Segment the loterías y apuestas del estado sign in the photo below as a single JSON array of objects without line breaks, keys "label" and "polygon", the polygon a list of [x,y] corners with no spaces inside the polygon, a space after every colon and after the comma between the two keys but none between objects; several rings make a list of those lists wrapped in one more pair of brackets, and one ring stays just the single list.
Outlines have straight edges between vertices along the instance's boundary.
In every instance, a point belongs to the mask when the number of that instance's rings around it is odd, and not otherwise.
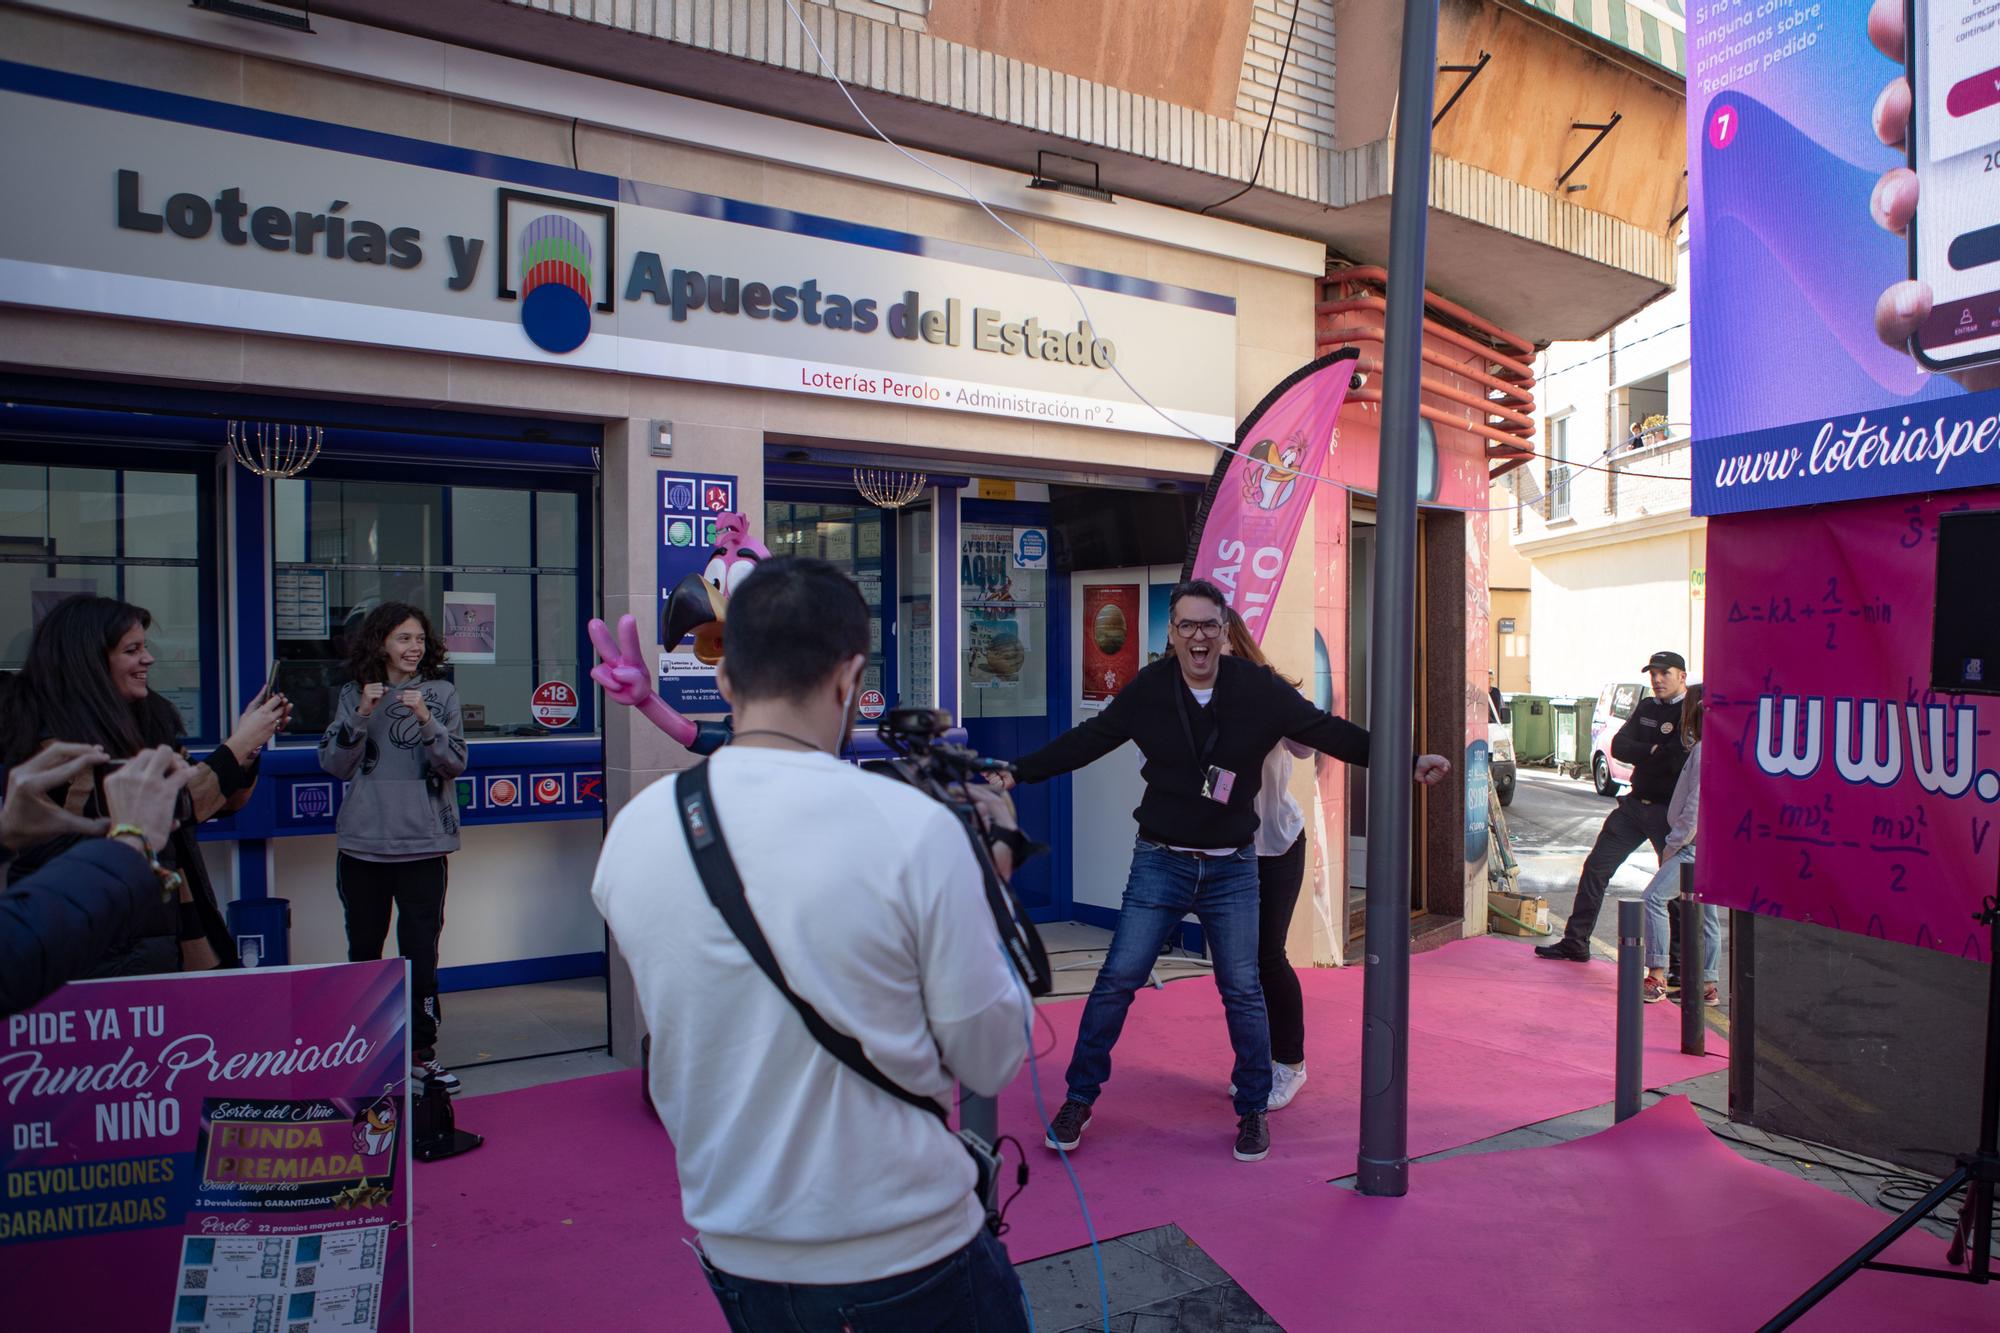
[{"label": "loter\u00edas y apuestas del estado sign", "polygon": [[[1233,296],[1136,275],[1065,266],[1057,276],[1040,259],[987,244],[927,236],[801,211],[793,198],[739,199],[0,61],[0,170],[37,188],[0,194],[0,304],[331,342],[858,399],[1146,433],[1230,435],[1235,423],[1236,305]],[[769,183],[746,166],[745,191],[757,195]]]}]

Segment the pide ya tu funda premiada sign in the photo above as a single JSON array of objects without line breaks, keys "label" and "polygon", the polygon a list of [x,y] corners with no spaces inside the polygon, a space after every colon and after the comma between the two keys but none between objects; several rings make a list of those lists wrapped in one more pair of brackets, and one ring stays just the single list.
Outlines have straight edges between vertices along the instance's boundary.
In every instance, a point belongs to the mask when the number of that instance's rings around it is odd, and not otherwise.
[{"label": "pide ya tu funda premiada sign", "polygon": [[1119,369],[1183,426],[1216,437],[1234,429],[1235,299],[1129,276],[1066,267],[1095,321],[1037,259],[640,182],[0,61],[0,112],[9,128],[0,156],[17,188],[0,199],[0,298],[15,304],[274,334],[808,393],[1131,431],[1173,430],[1118,382]]}]

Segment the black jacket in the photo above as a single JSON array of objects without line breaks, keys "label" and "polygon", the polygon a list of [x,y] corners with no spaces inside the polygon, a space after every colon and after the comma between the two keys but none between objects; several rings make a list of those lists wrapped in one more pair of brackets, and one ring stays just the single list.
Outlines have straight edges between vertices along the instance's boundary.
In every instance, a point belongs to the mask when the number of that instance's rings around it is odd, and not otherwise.
[{"label": "black jacket", "polygon": [[1611,756],[1633,766],[1631,794],[1642,801],[1665,803],[1670,801],[1689,752],[1681,737],[1682,702],[1667,703],[1647,694],[1612,740]]},{"label": "black jacket", "polygon": [[[1177,658],[1167,657],[1142,669],[1105,710],[1017,762],[1016,777],[1021,782],[1040,782],[1085,766],[1131,740],[1142,753],[1145,793],[1135,814],[1142,837],[1165,845],[1209,849],[1234,848],[1249,844],[1259,826],[1255,808],[1265,757],[1285,737],[1352,764],[1366,766],[1370,742],[1366,730],[1317,708],[1269,669],[1234,657],[1222,657],[1211,705],[1203,709],[1186,689]],[[1236,774],[1227,804],[1202,796],[1203,768],[1189,740],[1189,729],[1200,746],[1212,730],[1218,734],[1206,763]],[[1191,727],[1183,729],[1178,698],[1186,703]]]},{"label": "black jacket", "polygon": [[33,1006],[68,981],[89,976],[115,944],[135,934],[141,922],[161,905],[161,886],[146,858],[133,849],[105,840],[93,839],[80,843],[0,893],[0,1018]]},{"label": "black jacket", "polygon": [[[260,765],[242,766],[226,746],[220,746],[197,766],[201,770],[182,792],[178,822],[159,853],[162,864],[184,874],[193,900],[189,903],[165,902],[154,894],[129,930],[111,940],[98,960],[83,974],[91,978],[156,974],[183,970],[182,940],[205,938],[223,968],[240,966],[232,935],[207,873],[196,836],[198,824],[231,807],[229,803],[254,786]],[[6,868],[9,885],[22,880],[84,841],[67,835],[24,849]],[[94,790],[84,789],[80,779],[58,799],[75,813],[92,818],[101,815]]]}]

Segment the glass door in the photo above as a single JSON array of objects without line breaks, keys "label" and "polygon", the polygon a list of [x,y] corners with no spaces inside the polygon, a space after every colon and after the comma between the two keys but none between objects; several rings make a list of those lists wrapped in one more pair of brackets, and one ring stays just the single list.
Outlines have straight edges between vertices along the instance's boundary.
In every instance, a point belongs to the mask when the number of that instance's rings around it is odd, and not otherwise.
[{"label": "glass door", "polygon": [[[1046,505],[968,501],[963,506],[959,529],[958,578],[960,720],[974,749],[1001,758],[1016,759],[1046,744],[1061,724],[1050,701],[1065,698],[1068,671],[1065,580],[1051,578],[1048,557],[1048,523]],[[1054,854],[1036,858],[1015,878],[1014,887],[1039,919],[1066,917],[1069,902],[1068,831],[1068,779],[1015,789],[1017,812],[1024,831],[1055,848]]]}]

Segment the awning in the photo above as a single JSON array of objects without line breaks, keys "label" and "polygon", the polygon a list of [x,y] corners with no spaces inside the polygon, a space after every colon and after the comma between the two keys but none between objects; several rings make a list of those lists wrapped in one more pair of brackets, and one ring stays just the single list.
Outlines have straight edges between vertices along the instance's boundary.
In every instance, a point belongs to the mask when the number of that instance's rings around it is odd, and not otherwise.
[{"label": "awning", "polygon": [[1685,79],[1686,69],[1685,10],[1683,0],[1652,0],[1648,5],[1627,0],[1517,0],[1522,4],[1546,13]]}]

